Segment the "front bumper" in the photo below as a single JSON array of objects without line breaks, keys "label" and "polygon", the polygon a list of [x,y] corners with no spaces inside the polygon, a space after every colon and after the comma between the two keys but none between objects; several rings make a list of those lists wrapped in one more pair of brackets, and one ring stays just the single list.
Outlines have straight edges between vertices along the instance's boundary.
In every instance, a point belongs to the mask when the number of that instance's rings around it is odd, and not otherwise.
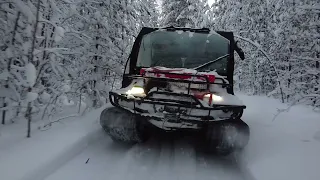
[{"label": "front bumper", "polygon": [[142,98],[128,98],[125,94],[121,94],[116,92],[109,92],[109,98],[112,105],[128,111],[132,113],[143,117],[147,117],[150,123],[163,129],[174,129],[189,128],[196,129],[200,128],[205,124],[212,122],[224,120],[228,120],[237,118],[242,115],[243,110],[247,106],[233,105],[215,105],[211,107],[204,106],[197,98],[191,95],[187,94],[182,94],[167,92],[151,91],[153,92],[148,93],[146,97]]}]

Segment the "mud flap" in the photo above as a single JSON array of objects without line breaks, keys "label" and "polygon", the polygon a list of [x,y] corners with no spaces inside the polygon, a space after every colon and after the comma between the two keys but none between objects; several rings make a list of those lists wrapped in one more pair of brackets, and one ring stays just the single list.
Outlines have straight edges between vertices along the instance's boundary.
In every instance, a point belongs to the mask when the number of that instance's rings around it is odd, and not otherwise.
[{"label": "mud flap", "polygon": [[142,130],[139,125],[137,121],[138,119],[135,115],[116,107],[111,107],[102,111],[101,115],[100,116],[100,123],[103,128],[113,141],[119,142],[130,143],[137,143],[145,141],[146,138],[142,132]]}]

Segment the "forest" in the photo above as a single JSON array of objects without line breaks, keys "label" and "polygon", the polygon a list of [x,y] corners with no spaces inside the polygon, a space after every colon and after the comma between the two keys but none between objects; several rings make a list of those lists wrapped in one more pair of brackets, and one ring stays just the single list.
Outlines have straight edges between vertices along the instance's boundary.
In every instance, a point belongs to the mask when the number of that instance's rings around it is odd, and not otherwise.
[{"label": "forest", "polygon": [[[125,63],[131,50],[132,45],[137,35],[142,27],[162,27],[171,26],[197,28],[208,28],[212,30],[233,31],[240,47],[245,51],[246,59],[242,61],[237,56],[235,68],[235,90],[252,95],[261,95],[274,98],[291,106],[300,103],[311,106],[316,110],[320,107],[320,4],[318,0],[216,0],[209,4],[207,0],[119,0],[115,1],[109,0],[0,0],[0,120],[3,125],[14,122],[19,119],[26,119],[29,126],[34,119],[47,119],[64,110],[65,106],[72,105],[79,107],[78,113],[84,113],[98,107],[108,102],[108,91],[119,87]],[[80,109],[84,103],[86,105],[84,110]]]}]

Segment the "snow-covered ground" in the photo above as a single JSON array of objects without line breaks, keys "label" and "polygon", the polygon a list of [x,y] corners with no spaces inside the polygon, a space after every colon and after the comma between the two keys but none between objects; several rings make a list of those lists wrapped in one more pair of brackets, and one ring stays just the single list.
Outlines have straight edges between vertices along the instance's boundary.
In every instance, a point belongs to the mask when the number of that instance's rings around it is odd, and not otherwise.
[{"label": "snow-covered ground", "polygon": [[288,179],[292,180],[311,179],[320,179],[320,124],[320,114],[314,112],[307,107],[301,106],[294,107],[288,112],[280,114],[273,122],[274,115],[278,109],[286,106],[271,98],[240,95],[247,107],[243,118],[251,127],[251,139],[244,152],[226,158],[200,153],[192,142],[192,138],[184,137],[164,138],[151,138],[147,143],[131,146],[123,146],[115,144],[104,133],[99,126],[98,119],[102,108],[91,112],[82,117],[77,117],[66,119],[61,123],[54,124],[51,128],[45,131],[34,129],[31,139],[23,138],[24,134],[14,135],[19,131],[2,131],[0,138],[0,179],[7,180],[92,180],[108,179],[113,180],[124,180],[137,179],[141,180],[158,179],[168,179],[235,180],[265,180]]},{"label": "snow-covered ground", "polygon": [[245,178],[235,162],[230,158],[222,158],[210,156],[199,152],[191,145],[190,141],[178,138],[166,139],[151,139],[147,142],[143,144],[132,146],[120,146],[115,144],[108,138],[102,136],[97,139],[80,154],[75,158],[67,163],[61,168],[54,173],[48,176],[45,180],[67,180],[71,179],[84,180],[92,179],[129,180],[147,180],[151,179],[162,180],[194,180],[198,179],[205,180],[215,179],[234,180],[232,179],[244,180]]},{"label": "snow-covered ground", "polygon": [[[98,118],[99,110],[96,110],[80,118],[76,117],[63,120],[62,123],[54,123],[51,128],[45,129],[38,129],[38,125],[43,124],[40,122],[36,122],[33,124],[32,137],[28,139],[25,138],[26,132],[26,122],[19,122],[15,124],[9,124],[2,130],[7,130],[1,132],[0,141],[0,180],[31,180],[42,179],[76,155],[90,143],[97,133],[96,127],[98,127],[95,120]],[[14,131],[6,131],[9,129],[16,130]]]},{"label": "snow-covered ground", "polygon": [[265,97],[247,96],[241,95],[240,98],[242,98],[247,106],[243,119],[248,123],[251,129],[251,134],[250,141],[244,152],[240,156],[241,162],[241,166],[246,168],[253,178],[259,180],[315,180],[320,179],[320,140],[319,136],[320,132],[320,113],[315,113],[312,109],[305,106],[298,106],[292,107],[290,111],[282,113],[273,121],[275,113],[277,115],[277,109],[283,109],[287,107],[276,100]]}]

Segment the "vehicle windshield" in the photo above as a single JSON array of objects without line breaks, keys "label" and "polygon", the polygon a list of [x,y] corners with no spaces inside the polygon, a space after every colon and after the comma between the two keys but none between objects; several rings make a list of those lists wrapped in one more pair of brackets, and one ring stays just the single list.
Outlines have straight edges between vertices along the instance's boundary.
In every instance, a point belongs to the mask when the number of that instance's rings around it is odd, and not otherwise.
[{"label": "vehicle windshield", "polygon": [[211,71],[216,70],[220,75],[227,74],[227,69],[229,49],[229,40],[216,33],[212,34],[199,33],[195,33],[188,31],[156,31],[144,36],[141,42],[137,63],[137,67],[148,67],[161,66],[169,68],[190,68],[190,69],[199,67],[211,61],[213,62],[197,69],[201,71]]}]

